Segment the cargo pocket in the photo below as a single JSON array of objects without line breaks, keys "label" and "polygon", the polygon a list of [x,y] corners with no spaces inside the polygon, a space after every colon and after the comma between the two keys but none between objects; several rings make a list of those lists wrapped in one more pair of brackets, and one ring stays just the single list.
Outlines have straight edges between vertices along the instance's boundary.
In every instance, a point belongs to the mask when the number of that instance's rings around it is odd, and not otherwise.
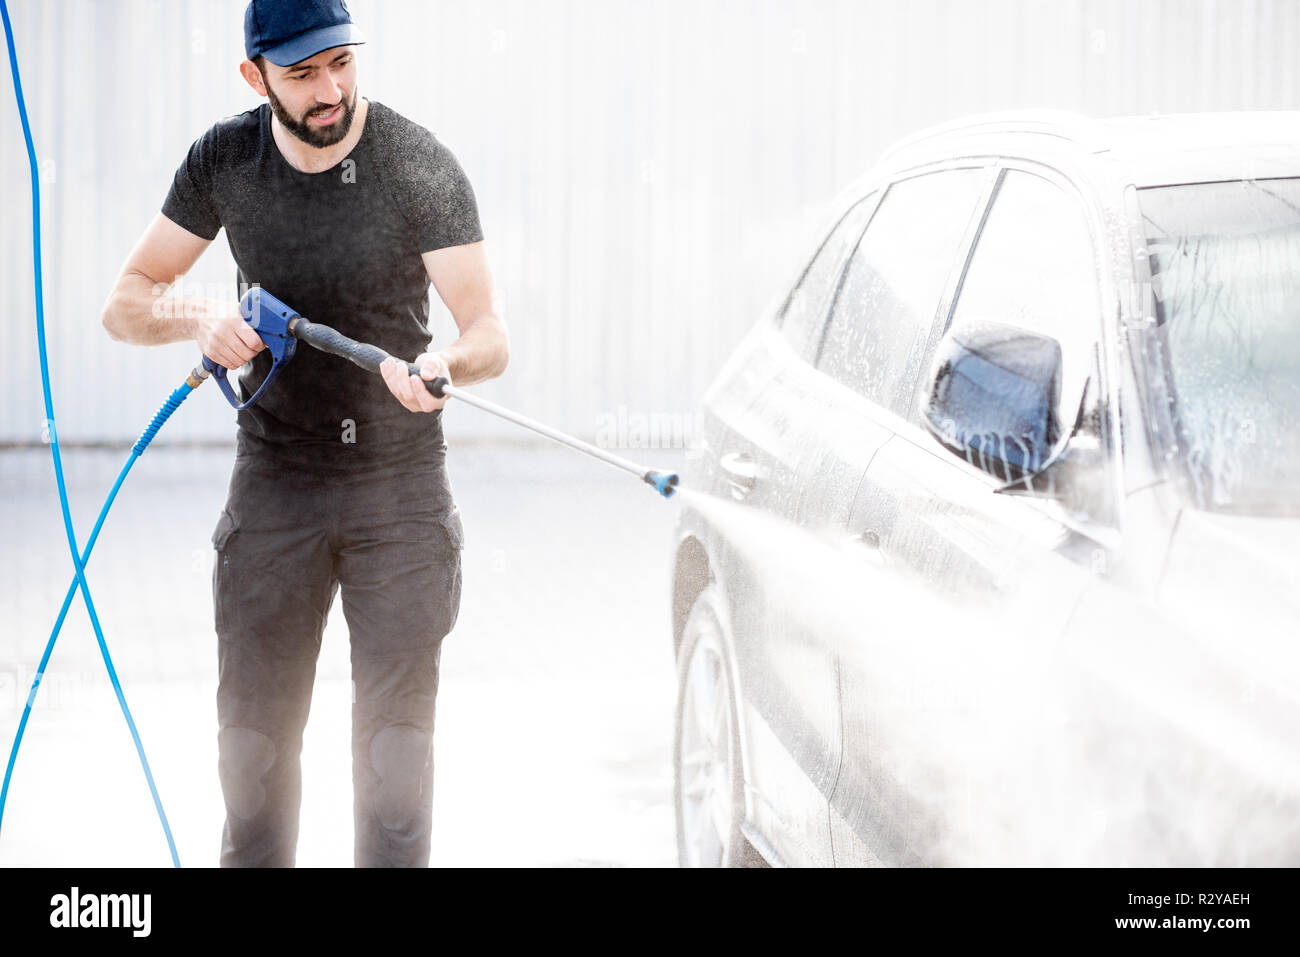
[{"label": "cargo pocket", "polygon": [[448,617],[448,633],[453,629],[457,621],[461,595],[462,577],[462,567],[461,554],[464,544],[464,531],[458,508],[453,506],[451,510],[443,514],[439,520],[448,540],[449,548],[448,563],[450,573],[448,595],[449,600]]},{"label": "cargo pocket", "polygon": [[211,539],[215,552],[213,574],[214,623],[218,636],[222,635],[231,624],[229,612],[231,605],[229,596],[233,583],[233,571],[229,549],[230,538],[238,529],[237,523],[228,510],[223,509]]},{"label": "cargo pocket", "polygon": [[464,545],[464,531],[458,508],[454,507],[451,510],[441,515],[439,520],[446,532],[451,547],[458,552]]}]

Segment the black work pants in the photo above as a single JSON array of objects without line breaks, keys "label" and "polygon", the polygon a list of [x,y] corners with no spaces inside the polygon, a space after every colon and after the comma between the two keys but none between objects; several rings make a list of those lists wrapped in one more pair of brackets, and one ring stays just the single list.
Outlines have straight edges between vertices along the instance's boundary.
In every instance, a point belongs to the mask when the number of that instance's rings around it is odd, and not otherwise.
[{"label": "black work pants", "polygon": [[350,637],[353,687],[352,734],[356,866],[428,866],[432,809],[432,739],[441,643],[456,621],[460,600],[462,528],[441,455],[422,463],[335,477],[283,466],[241,450],[232,473],[228,501],[215,530],[214,598],[218,644],[219,771],[227,813],[221,846],[221,866],[292,866],[295,860],[301,791],[300,754],[323,629],[336,592],[340,590]]}]

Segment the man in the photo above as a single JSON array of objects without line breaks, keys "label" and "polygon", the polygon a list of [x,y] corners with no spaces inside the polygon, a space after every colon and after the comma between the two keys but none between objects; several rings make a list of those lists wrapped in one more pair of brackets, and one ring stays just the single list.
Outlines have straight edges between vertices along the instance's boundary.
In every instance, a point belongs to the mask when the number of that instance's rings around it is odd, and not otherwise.
[{"label": "man", "polygon": [[[270,370],[269,353],[234,301],[161,298],[154,293],[184,275],[223,226],[243,284],[257,284],[301,313],[419,364],[420,379],[393,361],[381,380],[342,359],[302,346],[258,404],[238,414],[237,453],[226,506],[215,529],[214,603],[218,644],[219,771],[227,812],[221,851],[222,866],[291,866],[295,859],[301,784],[299,758],[323,626],[340,586],[352,656],[355,859],[357,866],[425,866],[430,850],[433,721],[441,642],[457,620],[462,529],[446,474],[440,407],[421,382],[442,375],[461,386],[502,374],[508,359],[508,337],[497,309],[473,192],[456,159],[428,131],[358,93],[355,46],[365,42],[341,0],[252,0],[245,14],[244,80],[270,103],[215,124],[189,148],[159,214],[130,254],[104,308],[103,324],[113,338],[141,345],[194,339],[202,352],[232,371],[251,361],[240,386],[250,396]],[[429,282],[452,312],[460,337],[442,350],[426,352]]]}]

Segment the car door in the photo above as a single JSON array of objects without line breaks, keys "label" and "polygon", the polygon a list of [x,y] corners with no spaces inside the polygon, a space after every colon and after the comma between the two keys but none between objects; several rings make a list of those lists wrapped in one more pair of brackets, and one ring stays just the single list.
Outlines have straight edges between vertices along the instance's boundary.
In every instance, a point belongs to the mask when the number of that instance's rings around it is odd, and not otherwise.
[{"label": "car door", "polygon": [[[842,655],[840,677],[845,744],[841,770],[832,798],[836,862],[848,863],[933,864],[1014,859],[1025,847],[975,845],[1026,833],[1042,807],[1028,800],[1023,776],[1033,757],[1015,751],[1022,730],[1051,710],[1029,664],[1055,641],[1093,571],[1103,568],[1117,537],[1113,483],[1096,482],[1103,492],[1080,513],[1045,495],[999,494],[1006,482],[945,449],[922,424],[932,355],[941,333],[968,320],[992,320],[1059,340],[1062,349],[1061,406],[1082,411],[1070,449],[1093,448],[1099,469],[1113,470],[1106,390],[1098,350],[1103,306],[1099,267],[1104,238],[1084,196],[1053,171],[1031,164],[1010,164],[1002,170],[951,307],[929,336],[922,367],[895,433],[874,458],[853,502],[851,529],[879,545],[879,563],[893,584],[852,654]],[[1069,822],[1052,822],[1042,833],[1070,834]]]},{"label": "car door", "polygon": [[[821,866],[831,862],[828,816],[829,796],[838,764],[841,732],[834,667],[806,646],[788,640],[779,624],[786,612],[769,601],[773,554],[757,543],[764,533],[753,533],[753,521],[729,521],[714,546],[716,572],[727,600],[735,665],[747,815],[784,863]],[[771,400],[789,387],[789,367],[807,364],[846,261],[877,202],[874,192],[854,202],[828,234],[784,304],[776,323],[761,325],[744,351],[744,358],[706,400],[706,408],[728,412],[729,424],[718,422],[708,439],[714,482],[713,493],[777,523],[789,518],[796,489],[787,461],[807,438],[798,431],[797,398],[775,403]]]},{"label": "car door", "polygon": [[814,363],[825,350],[826,322],[815,322],[754,406],[753,457],[762,479],[751,500],[785,523],[786,534],[775,528],[764,566],[768,578],[754,585],[763,653],[755,658],[750,690],[757,690],[765,712],[755,723],[753,762],[756,797],[777,816],[794,822],[807,845],[823,848],[818,861],[831,864],[829,800],[838,774],[841,753],[837,645],[822,619],[825,610],[809,600],[819,592],[818,563],[826,557],[820,545],[843,538],[857,487],[873,455],[892,433],[869,408],[882,402],[887,408],[915,380],[905,372],[923,347],[947,283],[956,272],[957,253],[967,233],[987,176],[979,165],[916,174],[890,185],[860,239],[852,245],[847,267],[831,289],[829,319],[832,336],[848,315],[872,310],[890,315],[888,327],[900,333],[871,354],[875,381],[891,380],[892,388],[858,392]]}]

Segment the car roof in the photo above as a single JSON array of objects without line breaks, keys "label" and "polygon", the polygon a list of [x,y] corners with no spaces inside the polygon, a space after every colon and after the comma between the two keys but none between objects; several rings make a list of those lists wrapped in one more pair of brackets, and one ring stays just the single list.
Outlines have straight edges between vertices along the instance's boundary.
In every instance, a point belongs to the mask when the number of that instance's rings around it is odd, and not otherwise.
[{"label": "car roof", "polygon": [[1026,110],[973,116],[925,129],[896,143],[883,154],[882,163],[900,168],[949,157],[983,155],[1013,155],[1050,161],[1068,153],[1091,155],[1112,160],[1125,180],[1140,187],[1230,179],[1300,176],[1300,111],[1258,111],[1145,115],[1097,118],[1064,111]]}]

